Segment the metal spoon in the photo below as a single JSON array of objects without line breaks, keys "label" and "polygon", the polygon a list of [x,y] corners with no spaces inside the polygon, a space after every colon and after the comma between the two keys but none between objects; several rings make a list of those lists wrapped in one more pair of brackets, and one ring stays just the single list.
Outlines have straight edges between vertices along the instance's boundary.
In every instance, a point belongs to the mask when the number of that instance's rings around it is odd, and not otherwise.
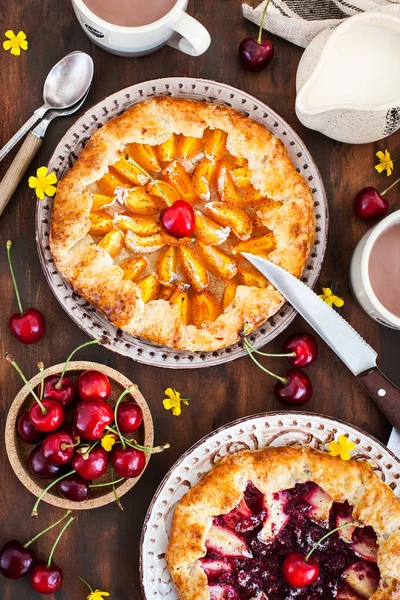
[{"label": "metal spoon", "polygon": [[91,57],[85,53],[79,51],[70,53],[57,63],[51,70],[47,77],[44,85],[43,96],[44,102],[43,106],[36,110],[32,116],[25,124],[9,141],[0,151],[0,162],[13,147],[31,128],[37,121],[45,115],[48,110],[53,109],[61,110],[66,109],[76,104],[85,94],[89,88],[93,77],[94,67]]},{"label": "metal spoon", "polygon": [[86,99],[90,88],[88,88],[85,94],[77,103],[65,110],[50,110],[31,133],[30,131],[14,159],[0,184],[0,217],[13,194],[31,162],[41,145],[48,126],[53,119],[60,116],[67,116],[73,114],[82,106]]}]

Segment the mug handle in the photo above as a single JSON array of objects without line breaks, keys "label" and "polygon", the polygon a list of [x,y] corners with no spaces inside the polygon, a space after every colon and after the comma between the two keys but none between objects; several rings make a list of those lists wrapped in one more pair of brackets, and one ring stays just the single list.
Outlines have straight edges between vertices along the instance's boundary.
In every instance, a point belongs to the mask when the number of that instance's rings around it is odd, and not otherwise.
[{"label": "mug handle", "polygon": [[198,56],[204,53],[209,47],[211,42],[211,38],[209,33],[205,27],[195,19],[182,10],[181,14],[175,22],[170,27],[183,37],[174,36],[168,43],[168,45],[185,53],[192,56]]}]

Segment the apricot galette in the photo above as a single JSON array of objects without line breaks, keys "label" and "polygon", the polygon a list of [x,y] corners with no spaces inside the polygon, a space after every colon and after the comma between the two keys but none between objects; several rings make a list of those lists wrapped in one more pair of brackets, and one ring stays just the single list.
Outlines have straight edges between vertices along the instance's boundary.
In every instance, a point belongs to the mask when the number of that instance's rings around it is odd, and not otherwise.
[{"label": "apricot galette", "polygon": [[58,185],[52,216],[50,245],[58,269],[77,291],[121,330],[176,349],[210,351],[230,345],[238,340],[238,335],[246,322],[248,333],[276,312],[285,301],[274,287],[240,255],[243,250],[269,258],[299,278],[312,246],[315,230],[312,193],[292,164],[284,145],[261,125],[230,108],[196,101],[164,97],[140,103],[107,123],[94,134],[75,164]]},{"label": "apricot galette", "polygon": [[[352,460],[347,462],[310,448],[283,447],[256,451],[242,451],[227,456],[184,496],[175,510],[166,558],[180,600],[398,600],[400,596],[400,504],[390,489],[371,469],[367,463]],[[314,546],[312,561],[307,562],[307,555]]]}]

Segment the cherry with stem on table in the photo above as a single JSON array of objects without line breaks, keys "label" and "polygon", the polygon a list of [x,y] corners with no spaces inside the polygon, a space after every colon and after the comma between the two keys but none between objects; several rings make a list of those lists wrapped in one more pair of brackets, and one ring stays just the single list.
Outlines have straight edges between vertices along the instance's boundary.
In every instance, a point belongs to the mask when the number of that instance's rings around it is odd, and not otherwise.
[{"label": "cherry with stem on table", "polygon": [[400,182],[400,177],[380,194],[378,190],[371,186],[366,187],[359,191],[354,200],[354,211],[358,217],[364,220],[373,220],[381,218],[387,214],[389,207],[389,203],[383,196]]},{"label": "cherry with stem on table", "polygon": [[270,0],[267,1],[263,11],[260,23],[258,38],[254,38],[250,37],[243,39],[239,47],[239,57],[242,64],[247,70],[254,71],[259,71],[266,67],[271,61],[274,55],[274,44],[269,40],[262,39],[263,25]]},{"label": "cherry with stem on table", "polygon": [[18,288],[15,277],[11,259],[11,253],[12,241],[8,240],[6,245],[8,262],[18,304],[19,312],[11,315],[8,324],[10,332],[20,341],[25,344],[33,344],[39,342],[42,338],[46,329],[46,324],[43,314],[38,310],[34,308],[23,309]]}]

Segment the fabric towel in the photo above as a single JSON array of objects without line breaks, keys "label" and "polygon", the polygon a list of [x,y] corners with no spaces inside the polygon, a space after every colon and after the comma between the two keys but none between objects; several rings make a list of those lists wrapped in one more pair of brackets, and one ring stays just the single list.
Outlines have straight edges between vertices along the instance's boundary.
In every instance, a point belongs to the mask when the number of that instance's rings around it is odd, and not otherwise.
[{"label": "fabric towel", "polygon": [[[337,24],[347,17],[367,11],[382,11],[400,17],[400,0],[270,0],[264,23],[264,29],[302,47],[306,47],[316,35],[326,28]],[[254,9],[247,4],[243,4],[243,13],[246,18],[259,25],[264,7],[267,0],[265,0]]]}]

